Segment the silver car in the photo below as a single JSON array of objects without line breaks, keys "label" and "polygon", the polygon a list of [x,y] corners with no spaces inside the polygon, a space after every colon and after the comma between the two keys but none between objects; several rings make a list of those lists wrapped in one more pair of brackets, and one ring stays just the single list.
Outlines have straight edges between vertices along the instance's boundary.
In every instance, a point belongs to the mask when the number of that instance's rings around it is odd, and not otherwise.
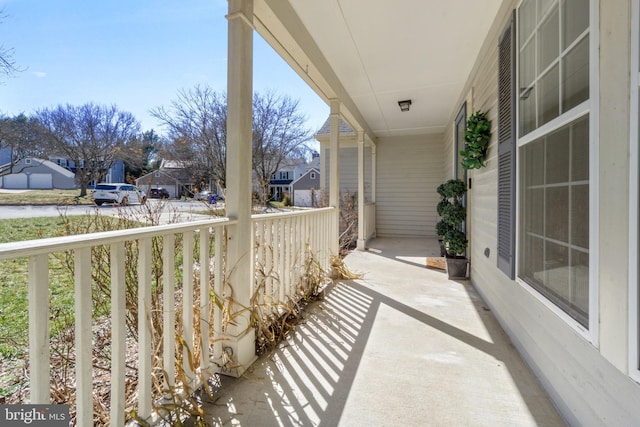
[{"label": "silver car", "polygon": [[133,185],[124,183],[102,183],[96,185],[94,190],[91,196],[95,203],[99,206],[105,203],[110,203],[124,205],[135,203],[145,204],[147,198],[145,193],[137,187]]}]

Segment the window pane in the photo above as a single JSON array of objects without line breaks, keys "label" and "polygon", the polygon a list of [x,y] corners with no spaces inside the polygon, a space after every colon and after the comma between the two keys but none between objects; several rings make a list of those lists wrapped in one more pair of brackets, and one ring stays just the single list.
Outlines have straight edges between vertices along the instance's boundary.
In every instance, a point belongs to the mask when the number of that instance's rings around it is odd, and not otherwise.
[{"label": "window pane", "polygon": [[563,61],[563,102],[562,111],[565,112],[589,98],[589,38],[586,37],[566,55]]},{"label": "window pane", "polygon": [[559,116],[560,110],[559,99],[560,95],[559,90],[559,68],[557,64],[544,76],[541,78],[539,86],[539,100],[538,104],[539,108],[538,117],[538,127]]},{"label": "window pane", "polygon": [[572,181],[588,180],[589,176],[589,124],[588,117],[586,117],[576,121],[572,128],[572,152],[571,177]]},{"label": "window pane", "polygon": [[525,135],[536,128],[536,120],[535,85],[530,88],[520,92],[519,120],[520,124],[520,135]]},{"label": "window pane", "polygon": [[571,244],[583,248],[589,248],[589,189],[588,185],[577,185],[571,187]]},{"label": "window pane", "polygon": [[[570,316],[583,325],[588,327],[589,253],[589,193],[588,166],[589,160],[588,117],[582,117],[550,134],[533,141],[519,148],[520,166],[519,178],[520,223],[518,276],[529,284]],[[587,166],[586,177],[582,177],[584,171],[575,169],[574,165]],[[575,176],[581,178],[574,181]]]},{"label": "window pane", "polygon": [[563,49],[568,48],[576,39],[580,35],[589,27],[589,0],[563,0],[563,25],[564,29],[563,34]]},{"label": "window pane", "polygon": [[[525,240],[526,240],[524,245],[527,249],[527,251],[520,251],[520,260],[519,264],[521,272],[520,275],[525,278],[538,278],[541,283],[543,281],[544,267],[544,239],[530,235],[526,235]],[[530,283],[532,280],[528,280]]]},{"label": "window pane", "polygon": [[569,158],[570,135],[569,128],[565,127],[553,133],[546,138],[546,162],[545,173],[546,177],[545,184],[567,183],[569,179],[569,172],[570,156]]},{"label": "window pane", "polygon": [[543,188],[532,188],[527,191],[526,198],[526,208],[528,212],[526,217],[526,221],[524,225],[527,232],[542,236],[544,233],[544,197],[545,193]]},{"label": "window pane", "polygon": [[558,9],[556,6],[554,9],[541,25],[539,32],[539,63],[538,72],[541,73],[555,60],[559,57],[559,22]]},{"label": "window pane", "polygon": [[536,76],[535,69],[535,38],[523,48],[520,54],[520,77],[519,82],[521,90],[522,90],[530,86],[534,80]]},{"label": "window pane", "polygon": [[557,0],[539,0],[538,3],[538,15],[539,17],[543,17],[550,8],[557,5]]},{"label": "window pane", "polygon": [[589,289],[588,285],[589,281],[589,258],[588,254],[580,251],[572,250],[571,253],[571,273],[570,283],[571,295],[569,296],[569,300],[577,311],[579,316],[583,318],[583,324],[587,324],[589,308]]},{"label": "window pane", "polygon": [[546,189],[545,196],[545,236],[552,239],[564,242],[568,242],[569,230],[569,220],[568,216],[569,212],[569,204],[568,198],[569,194],[568,187],[564,186],[560,187],[551,187]]},{"label": "window pane", "polygon": [[527,39],[532,33],[535,27],[536,23],[536,4],[535,0],[524,0],[522,4],[519,9],[519,20],[518,24],[519,32],[519,38],[521,46],[525,43]]},{"label": "window pane", "polygon": [[543,143],[533,143],[531,144],[527,144],[522,150],[522,159],[524,179],[528,184],[530,186],[534,186],[543,185],[545,177],[544,169],[539,165],[543,165],[545,160],[544,158],[545,152]]},{"label": "window pane", "polygon": [[545,244],[545,274],[543,282],[544,286],[562,299],[568,300],[569,292],[569,251],[566,246],[547,241]]}]

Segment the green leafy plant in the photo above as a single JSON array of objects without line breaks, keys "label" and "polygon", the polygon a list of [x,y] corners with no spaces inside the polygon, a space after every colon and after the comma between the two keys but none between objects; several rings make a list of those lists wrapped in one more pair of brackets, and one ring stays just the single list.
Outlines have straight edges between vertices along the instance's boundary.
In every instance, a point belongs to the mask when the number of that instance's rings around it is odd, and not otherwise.
[{"label": "green leafy plant", "polygon": [[479,169],[485,166],[488,146],[491,138],[491,122],[487,119],[486,114],[480,111],[476,111],[467,119],[467,126],[465,130],[465,147],[460,153],[462,167],[466,169]]},{"label": "green leafy plant", "polygon": [[466,218],[466,210],[462,202],[462,199],[467,190],[464,181],[457,179],[452,179],[438,186],[437,191],[441,197],[441,201],[437,204],[437,210],[442,219],[436,225],[436,234],[442,238],[445,250],[448,256],[464,255],[468,244],[465,234],[462,230],[462,225]]}]

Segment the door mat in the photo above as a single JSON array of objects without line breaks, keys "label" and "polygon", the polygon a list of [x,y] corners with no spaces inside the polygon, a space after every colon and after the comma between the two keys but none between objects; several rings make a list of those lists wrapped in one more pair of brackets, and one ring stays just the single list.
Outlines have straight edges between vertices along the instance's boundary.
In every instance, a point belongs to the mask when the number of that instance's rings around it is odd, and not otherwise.
[{"label": "door mat", "polygon": [[426,260],[426,264],[427,268],[437,269],[442,270],[446,270],[446,258],[444,257],[427,257]]}]

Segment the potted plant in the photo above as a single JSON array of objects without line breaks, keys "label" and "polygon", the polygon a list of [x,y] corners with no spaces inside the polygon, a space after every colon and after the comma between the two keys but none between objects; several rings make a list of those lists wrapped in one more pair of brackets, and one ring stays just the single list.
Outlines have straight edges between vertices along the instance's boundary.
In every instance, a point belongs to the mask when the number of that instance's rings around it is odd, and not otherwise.
[{"label": "potted plant", "polygon": [[462,227],[466,217],[466,210],[462,202],[462,199],[467,190],[464,181],[457,179],[452,179],[438,186],[437,191],[441,198],[441,200],[436,207],[441,219],[436,226],[436,233],[441,236],[445,254],[449,278],[466,278],[468,261],[465,255],[468,242]]},{"label": "potted plant", "polygon": [[468,118],[465,133],[465,143],[464,150],[460,151],[461,164],[464,169],[479,169],[485,166],[489,142],[491,138],[491,122],[487,119],[486,114],[479,111],[477,111]]}]

